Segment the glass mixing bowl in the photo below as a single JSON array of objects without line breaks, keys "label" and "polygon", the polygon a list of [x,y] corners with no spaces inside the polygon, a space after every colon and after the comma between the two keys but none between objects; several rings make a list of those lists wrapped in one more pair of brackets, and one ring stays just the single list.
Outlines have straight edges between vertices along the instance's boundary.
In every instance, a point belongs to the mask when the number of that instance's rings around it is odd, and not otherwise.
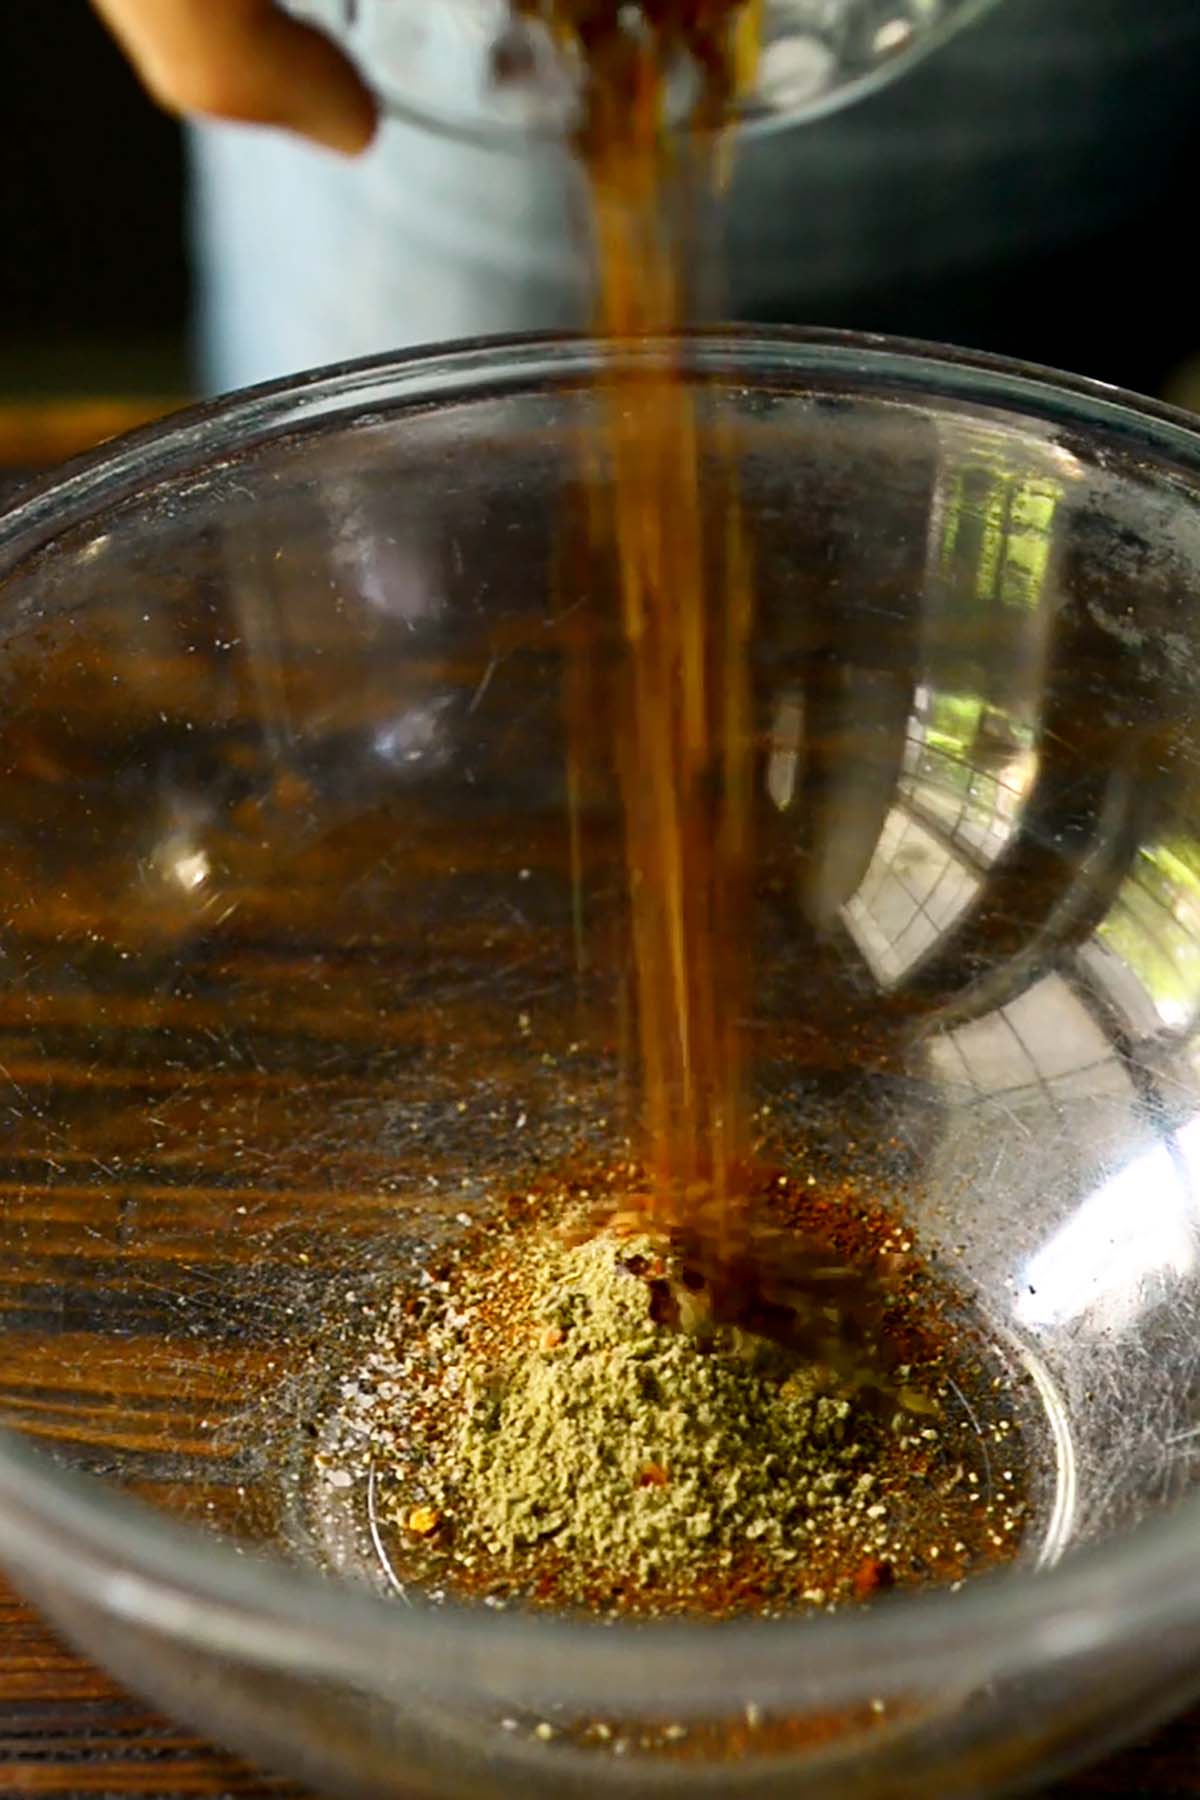
[{"label": "glass mixing bowl", "polygon": [[[78,1642],[151,1697],[229,1743],[338,1792],[467,1797],[697,1791],[744,1796],[980,1794],[1091,1755],[1200,1690],[1198,1255],[1200,898],[1200,438],[1183,418],[1100,387],[955,353],[832,335],[696,337],[685,352],[705,424],[737,446],[757,568],[758,845],[771,866],[750,1027],[756,1091],[812,1165],[877,1186],[968,1297],[1022,1394],[1035,1467],[1033,1525],[1010,1572],[851,1615],[727,1624],[597,1625],[389,1595],[365,1497],[316,1454],[320,1412],[395,1278],[577,1144],[614,1141],[618,975],[601,960],[577,978],[560,681],[574,604],[553,600],[556,533],[600,356],[586,341],[489,343],[343,369],[230,399],[112,445],[33,489],[0,520],[0,1270],[0,1552],[16,1580]],[[582,906],[595,943],[620,891],[611,799],[597,785]],[[667,1755],[653,1729],[671,1720],[693,1745],[732,1719],[723,1757]],[[611,1737],[583,1749],[566,1725],[611,1720]],[[621,352],[648,369],[663,346]]]}]

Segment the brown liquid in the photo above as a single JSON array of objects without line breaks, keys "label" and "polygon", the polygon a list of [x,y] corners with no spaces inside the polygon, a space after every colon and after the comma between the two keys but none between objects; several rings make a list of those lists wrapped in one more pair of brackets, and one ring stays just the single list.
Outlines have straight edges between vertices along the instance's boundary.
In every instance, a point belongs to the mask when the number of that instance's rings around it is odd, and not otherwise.
[{"label": "brown liquid", "polygon": [[[586,704],[587,672],[577,666],[571,676],[572,794],[577,800],[597,746],[589,733],[610,732],[622,802],[633,975],[631,1038],[652,1216],[705,1224],[722,1247],[731,1241],[746,1135],[741,1030],[748,985],[747,952],[753,747],[748,652],[754,601],[733,460],[674,336],[685,323],[686,267],[681,235],[689,192],[711,195],[719,180],[722,123],[753,64],[758,9],[753,0],[645,0],[634,32],[608,0],[525,0],[522,9],[545,18],[584,71],[584,113],[577,141],[590,203],[597,262],[597,332],[620,352],[645,339],[668,340],[666,355],[644,364],[614,355],[599,386],[601,430],[589,450],[587,568],[566,573],[581,592],[606,554],[614,561],[623,650],[615,683],[600,706]],[[664,129],[666,74],[682,54],[700,74],[698,92],[682,133]]]}]

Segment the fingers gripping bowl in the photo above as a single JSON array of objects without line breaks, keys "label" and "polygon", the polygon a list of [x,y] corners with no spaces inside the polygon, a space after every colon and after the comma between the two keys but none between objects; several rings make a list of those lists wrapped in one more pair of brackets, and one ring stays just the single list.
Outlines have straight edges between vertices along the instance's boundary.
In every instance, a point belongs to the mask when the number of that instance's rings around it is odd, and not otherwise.
[{"label": "fingers gripping bowl", "polygon": [[[3,1085],[0,1550],[15,1578],[72,1636],[147,1694],[234,1745],[341,1792],[667,1792],[684,1780],[731,1794],[981,1792],[1090,1753],[1194,1692],[1200,1601],[1195,1575],[1196,1015],[1200,992],[1200,718],[1194,590],[1200,559],[1200,444],[1185,420],[1103,390],[957,354],[832,336],[700,337],[688,352],[714,425],[735,440],[756,564],[755,711],[762,742],[760,839],[774,871],[750,1009],[754,1088],[779,1154],[822,1184],[878,1193],[982,1322],[1000,1381],[1018,1393],[1029,1464],[1029,1518],[1012,1568],[961,1586],[826,1617],[596,1623],[391,1591],[366,1499],[321,1472],[319,1406],[405,1269],[433,1269],[505,1194],[618,1139],[619,981],[603,960],[579,976],[563,773],[563,618],[550,606],[555,524],[597,357],[587,342],[489,344],[327,373],[223,402],[112,446],[27,494],[0,525],[0,1081]],[[598,853],[585,884],[589,919],[604,921],[613,871]],[[987,1479],[1004,1482],[1004,1450],[987,1443]]]}]

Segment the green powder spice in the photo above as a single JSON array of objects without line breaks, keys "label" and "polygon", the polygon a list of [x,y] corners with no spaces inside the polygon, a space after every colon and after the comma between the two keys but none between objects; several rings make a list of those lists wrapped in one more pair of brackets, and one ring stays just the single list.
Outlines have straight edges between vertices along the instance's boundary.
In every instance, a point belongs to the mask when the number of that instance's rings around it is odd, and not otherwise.
[{"label": "green powder spice", "polygon": [[459,1415],[428,1488],[461,1543],[473,1542],[503,1562],[547,1544],[578,1563],[651,1582],[714,1556],[723,1562],[750,1548],[782,1563],[795,1560],[826,1530],[870,1529],[874,1479],[868,1468],[879,1427],[866,1409],[827,1390],[827,1374],[771,1342],[713,1321],[652,1240],[604,1234],[572,1249],[544,1242],[531,1285],[527,1339],[501,1368],[467,1379]]},{"label": "green powder spice", "polygon": [[347,1362],[333,1374],[338,1396],[326,1417],[305,1427],[314,1442],[311,1503],[338,1561],[360,1552],[394,1590],[499,1607],[589,1608],[604,1616],[764,1616],[872,1602],[887,1590],[939,1582],[955,1590],[969,1575],[1018,1555],[1028,1527],[1023,1438],[1007,1366],[989,1357],[915,1255],[910,1234],[867,1194],[817,1191],[810,1177],[764,1172],[750,1279],[731,1289],[736,1262],[712,1269],[686,1242],[668,1246],[603,1201],[636,1190],[636,1171],[619,1164],[505,1199],[483,1229],[459,1217],[465,1235],[405,1268],[385,1307],[353,1305]]}]

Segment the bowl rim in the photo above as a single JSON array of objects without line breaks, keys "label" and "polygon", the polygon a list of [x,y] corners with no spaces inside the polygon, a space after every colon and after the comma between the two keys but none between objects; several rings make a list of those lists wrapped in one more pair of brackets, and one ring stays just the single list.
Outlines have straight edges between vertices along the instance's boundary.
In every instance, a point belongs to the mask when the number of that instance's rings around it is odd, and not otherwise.
[{"label": "bowl rim", "polygon": [[[1112,1541],[1082,1549],[1056,1568],[984,1577],[961,1591],[895,1597],[885,1609],[854,1615],[732,1622],[698,1633],[685,1622],[574,1621],[455,1606],[403,1606],[266,1555],[244,1554],[52,1460],[14,1434],[0,1431],[0,1555],[35,1597],[58,1592],[143,1628],[256,1663],[396,1694],[417,1675],[426,1692],[540,1692],[583,1709],[654,1706],[687,1716],[733,1706],[750,1694],[765,1704],[820,1705],[896,1688],[897,1670],[927,1690],[1056,1661],[1193,1619],[1200,1610],[1200,1496]],[[18,493],[0,512],[0,584],[17,563],[107,507],[189,470],[210,469],[270,439],[316,430],[328,421],[378,422],[380,407],[393,414],[578,382],[614,353],[627,361],[683,355],[688,372],[750,388],[787,378],[799,392],[831,381],[880,396],[934,399],[1106,439],[1200,491],[1200,419],[1100,382],[963,350],[840,331],[746,327],[608,348],[583,335],[494,337],[336,365],[190,407],[77,458]]]}]

